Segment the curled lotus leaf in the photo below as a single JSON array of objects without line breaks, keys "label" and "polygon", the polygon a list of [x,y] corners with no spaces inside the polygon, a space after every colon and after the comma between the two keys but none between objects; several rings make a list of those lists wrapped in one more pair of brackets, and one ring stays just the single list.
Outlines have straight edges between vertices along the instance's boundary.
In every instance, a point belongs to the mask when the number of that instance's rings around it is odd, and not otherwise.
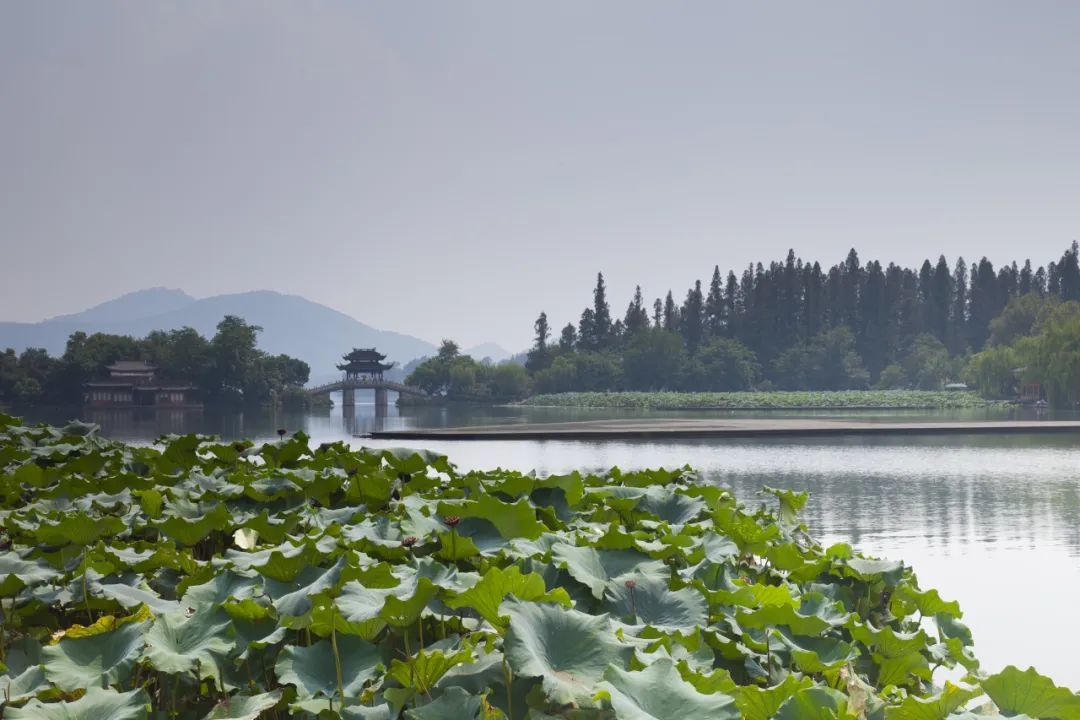
[{"label": "curled lotus leaf", "polygon": [[[287,646],[280,652],[275,667],[275,673],[280,683],[295,686],[299,697],[303,698],[321,696],[337,698],[337,667],[335,661],[332,640],[325,639],[308,646]],[[358,696],[365,685],[378,675],[383,662],[377,646],[356,637],[343,634],[337,638],[338,654],[341,664],[344,694],[347,700]]]},{"label": "curled lotus leaf", "polygon": [[624,584],[626,580],[639,581],[647,577],[666,579],[670,576],[670,571],[663,563],[635,550],[599,550],[592,548],[559,543],[551,547],[553,560],[564,567],[571,577],[588,587],[595,598],[602,599],[609,583]]},{"label": "curled lotus leaf", "polygon": [[834,720],[847,717],[848,700],[844,694],[831,688],[822,686],[815,686],[799,690],[785,701],[774,716],[774,720]]},{"label": "curled lotus leaf", "polygon": [[123,693],[97,687],[89,687],[83,695],[75,700],[64,702],[53,702],[45,703],[35,699],[20,708],[6,708],[3,716],[8,720],[106,720],[145,720],[149,718],[150,698],[146,691],[141,689]]},{"label": "curled lotus leaf", "polygon": [[608,667],[597,687],[607,698],[619,718],[630,720],[739,720],[741,716],[733,698],[722,693],[706,694],[699,692],[694,686],[682,679],[673,662],[668,659],[659,659],[640,671],[627,671],[614,666]]},{"label": "curled lotus leaf", "polygon": [[1058,687],[1050,678],[1040,675],[1032,666],[1023,672],[1011,664],[1001,671],[982,680],[981,685],[983,689],[1001,712],[1006,715],[1025,714],[1035,718],[1053,718],[1057,720],[1080,720],[1080,696],[1063,687]]},{"label": "curled lotus leaf", "polygon": [[442,720],[448,718],[464,720],[479,720],[484,714],[484,702],[481,696],[470,694],[460,687],[449,688],[431,702],[405,712],[405,719],[410,720]]},{"label": "curled lotus leaf", "polygon": [[563,588],[556,588],[548,592],[542,576],[537,573],[523,574],[518,566],[511,566],[504,570],[494,566],[486,572],[477,584],[454,597],[446,600],[446,604],[453,609],[468,607],[475,610],[494,627],[504,629],[507,622],[499,614],[499,606],[507,596],[511,595],[521,600],[537,602],[553,602],[567,606],[571,605],[570,597]]},{"label": "curled lotus leaf", "polygon": [[157,617],[146,636],[146,647],[144,655],[152,667],[166,674],[181,674],[198,672],[201,677],[220,677],[219,666],[222,660],[230,651],[234,644],[230,636],[231,621],[222,610],[196,612],[190,616],[183,612],[166,614]]},{"label": "curled lotus leaf", "polygon": [[504,643],[504,653],[511,668],[519,675],[541,678],[544,691],[552,702],[563,704],[586,702],[593,696],[595,684],[601,680],[609,665],[625,668],[634,648],[617,640],[607,614],[596,616],[554,605],[507,601],[499,612],[510,616],[509,627]]},{"label": "curled lotus leaf", "polygon": [[56,644],[45,647],[42,651],[42,660],[46,678],[63,691],[72,692],[83,688],[108,686],[127,682],[144,644],[144,639],[149,623],[145,621],[123,623],[108,630],[80,636],[78,632],[62,637]]},{"label": "curled lotus leaf", "polygon": [[635,625],[641,624],[672,632],[683,630],[688,632],[697,626],[708,625],[708,613],[705,600],[700,592],[690,587],[674,590],[669,590],[667,581],[652,577],[644,577],[641,579],[609,584],[606,591],[604,607],[616,617]]},{"label": "curled lotus leaf", "polygon": [[255,695],[231,695],[218,702],[203,720],[256,720],[280,701],[282,694],[280,690],[277,690]]}]

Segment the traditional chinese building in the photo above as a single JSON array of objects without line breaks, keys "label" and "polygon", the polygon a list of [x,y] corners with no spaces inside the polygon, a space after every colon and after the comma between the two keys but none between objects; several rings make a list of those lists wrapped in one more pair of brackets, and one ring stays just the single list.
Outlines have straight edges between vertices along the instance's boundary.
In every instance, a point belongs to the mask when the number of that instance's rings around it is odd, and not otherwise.
[{"label": "traditional chinese building", "polygon": [[384,371],[392,368],[395,363],[384,363],[386,356],[373,348],[363,349],[356,348],[349,353],[343,356],[343,363],[336,366],[340,370],[344,372],[346,381],[361,381],[382,380]]},{"label": "traditional chinese building", "polygon": [[150,407],[173,408],[202,407],[197,386],[181,381],[169,381],[158,379],[156,373],[157,368],[143,361],[121,360],[108,367],[109,378],[88,382],[84,387],[84,403],[91,407]]}]

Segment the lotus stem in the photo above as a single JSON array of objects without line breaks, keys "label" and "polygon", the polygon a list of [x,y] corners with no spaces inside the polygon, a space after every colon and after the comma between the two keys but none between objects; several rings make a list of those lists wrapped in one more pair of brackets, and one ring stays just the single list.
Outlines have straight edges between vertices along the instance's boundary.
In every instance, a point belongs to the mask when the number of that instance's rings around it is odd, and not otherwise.
[{"label": "lotus stem", "polygon": [[507,696],[507,716],[512,720],[513,716],[513,710],[511,685],[512,681],[512,672],[504,655],[503,660],[503,667]]},{"label": "lotus stem", "polygon": [[345,699],[343,685],[343,674],[336,636],[336,615],[333,611],[331,614],[331,643],[335,664],[337,686],[341,707],[345,708]]}]

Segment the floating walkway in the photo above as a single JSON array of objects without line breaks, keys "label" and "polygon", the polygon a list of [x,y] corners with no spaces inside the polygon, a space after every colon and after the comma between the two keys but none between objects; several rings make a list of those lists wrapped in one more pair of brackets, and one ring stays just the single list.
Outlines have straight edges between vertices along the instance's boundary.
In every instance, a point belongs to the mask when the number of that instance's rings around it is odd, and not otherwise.
[{"label": "floating walkway", "polygon": [[737,419],[727,420],[705,419],[615,419],[575,422],[508,424],[449,428],[376,431],[359,437],[401,440],[576,440],[587,441],[653,439],[734,438],[883,436],[918,436],[995,434],[1075,434],[1080,438],[1080,421],[1010,421],[934,422],[907,423],[901,422],[867,422],[819,419]]}]

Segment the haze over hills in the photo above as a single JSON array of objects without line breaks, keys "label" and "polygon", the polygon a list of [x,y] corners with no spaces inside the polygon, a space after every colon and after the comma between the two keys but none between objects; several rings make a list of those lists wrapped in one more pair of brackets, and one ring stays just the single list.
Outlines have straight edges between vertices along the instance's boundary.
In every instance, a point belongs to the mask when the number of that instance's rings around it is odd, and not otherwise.
[{"label": "haze over hills", "polygon": [[[373,328],[341,312],[298,296],[263,290],[214,296],[197,299],[178,289],[154,288],[126,294],[78,313],[60,316],[36,323],[0,322],[0,348],[13,347],[18,353],[28,347],[43,347],[52,355],[62,354],[70,334],[75,331],[116,333],[141,337],[154,330],[169,330],[189,326],[208,337],[212,336],[219,321],[226,315],[235,315],[264,328],[259,337],[259,348],[273,354],[284,353],[303,359],[310,365],[312,381],[319,381],[336,375],[335,363],[352,347],[376,347],[401,366],[416,358],[433,355],[437,348],[433,343],[407,334]],[[477,346],[478,359],[488,355],[498,361],[510,355],[493,342]]]}]

